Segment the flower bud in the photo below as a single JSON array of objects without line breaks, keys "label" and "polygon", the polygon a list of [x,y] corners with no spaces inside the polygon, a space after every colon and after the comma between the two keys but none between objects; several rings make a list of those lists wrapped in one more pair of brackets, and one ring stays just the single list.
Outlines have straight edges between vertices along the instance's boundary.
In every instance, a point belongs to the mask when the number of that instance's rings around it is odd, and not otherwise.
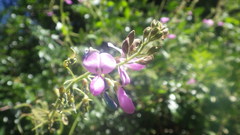
[{"label": "flower bud", "polygon": [[135,35],[135,32],[136,31],[132,30],[127,37],[129,38],[129,45],[131,45],[133,43]]},{"label": "flower bud", "polygon": [[61,97],[63,97],[64,93],[66,93],[66,89],[65,91],[64,87],[59,87],[61,88],[58,88],[60,96]]},{"label": "flower bud", "polygon": [[129,50],[129,45],[130,47],[129,42],[129,38],[128,37],[123,41],[122,45],[122,49],[125,54],[128,54]]},{"label": "flower bud", "polygon": [[147,53],[149,55],[151,55],[157,52],[158,50],[159,52],[160,46],[154,46],[150,48]]},{"label": "flower bud", "polygon": [[160,32],[156,33],[156,34],[152,36],[150,40],[153,41],[159,39],[163,37],[163,33],[161,32]]},{"label": "flower bud", "polygon": [[61,114],[62,122],[64,125],[68,125],[69,121],[67,116],[63,113]]},{"label": "flower bud", "polygon": [[134,39],[134,40],[131,46],[130,47],[130,51],[131,53],[136,51],[137,48],[141,43],[142,42],[141,39]]},{"label": "flower bud", "polygon": [[143,39],[147,38],[149,36],[149,32],[150,33],[152,28],[150,27],[146,27],[143,32]]},{"label": "flower bud", "polygon": [[150,37],[152,37],[156,35],[158,32],[159,34],[160,29],[156,27],[157,28],[154,28],[151,30]]},{"label": "flower bud", "polygon": [[167,37],[168,33],[169,33],[168,28],[164,27],[161,32],[162,32],[162,37],[160,38],[165,39]]},{"label": "flower bud", "polygon": [[153,28],[157,26],[158,23],[159,22],[154,19],[151,23],[151,27]]},{"label": "flower bud", "polygon": [[161,29],[163,26],[163,25],[159,20],[157,23],[157,27]]},{"label": "flower bud", "polygon": [[144,58],[139,60],[138,63],[145,65],[152,61],[154,58],[154,56],[152,55],[151,55],[144,57]]}]

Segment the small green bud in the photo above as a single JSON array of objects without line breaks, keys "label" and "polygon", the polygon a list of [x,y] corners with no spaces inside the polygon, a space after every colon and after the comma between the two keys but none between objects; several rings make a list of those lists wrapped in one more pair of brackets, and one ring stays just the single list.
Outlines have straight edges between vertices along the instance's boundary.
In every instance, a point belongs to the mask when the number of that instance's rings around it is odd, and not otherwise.
[{"label": "small green bud", "polygon": [[159,20],[157,23],[157,27],[161,29],[163,26],[161,22]]},{"label": "small green bud", "polygon": [[160,47],[161,46],[154,46],[150,48],[147,53],[149,55],[151,55],[159,51]]},{"label": "small green bud", "polygon": [[151,23],[151,27],[153,28],[157,26],[158,23],[159,22],[154,19]]},{"label": "small green bud", "polygon": [[62,113],[62,121],[64,125],[68,125],[69,122],[67,116],[66,115]]},{"label": "small green bud", "polygon": [[147,38],[148,37],[150,33],[152,28],[150,27],[146,27],[143,32],[143,39]]},{"label": "small green bud", "polygon": [[150,37],[155,36],[160,30],[160,29],[156,27],[157,28],[153,28],[150,34]]},{"label": "small green bud", "polygon": [[164,33],[159,32],[157,33],[153,36],[152,36],[150,40],[152,41],[162,38],[163,34]]}]

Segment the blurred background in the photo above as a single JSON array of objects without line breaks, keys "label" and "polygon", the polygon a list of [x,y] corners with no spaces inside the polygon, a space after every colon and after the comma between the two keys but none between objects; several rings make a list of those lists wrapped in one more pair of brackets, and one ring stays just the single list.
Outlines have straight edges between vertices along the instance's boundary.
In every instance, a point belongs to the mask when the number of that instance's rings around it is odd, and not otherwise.
[{"label": "blurred background", "polygon": [[[135,30],[137,37],[141,38],[142,32],[150,23],[154,19],[160,20],[169,27],[170,34],[162,43],[162,47],[155,57],[154,61],[147,65],[147,68],[139,72],[133,72],[129,73],[132,79],[131,85],[126,88],[131,96],[136,106],[136,111],[133,115],[126,114],[120,110],[114,111],[107,109],[101,98],[97,98],[91,103],[89,111],[81,119],[77,124],[74,134],[89,135],[170,135],[235,135],[240,134],[240,98],[240,12],[240,0],[234,0],[0,0],[0,122],[0,135],[15,135],[22,134],[26,135],[39,134],[68,134],[74,120],[79,116],[74,113],[67,115],[68,121],[64,126],[60,125],[60,130],[56,125],[56,132],[49,132],[47,125],[32,129],[37,126],[32,117],[22,117],[32,113],[39,107],[49,109],[57,97],[53,89],[60,86],[64,81],[71,77],[63,66],[63,62],[71,53],[70,47],[75,48],[80,58],[86,47],[103,48],[105,43],[109,41],[119,45],[131,30]],[[72,68],[77,75],[81,75],[85,71],[78,62]],[[30,106],[30,107],[15,107],[19,105]]]}]

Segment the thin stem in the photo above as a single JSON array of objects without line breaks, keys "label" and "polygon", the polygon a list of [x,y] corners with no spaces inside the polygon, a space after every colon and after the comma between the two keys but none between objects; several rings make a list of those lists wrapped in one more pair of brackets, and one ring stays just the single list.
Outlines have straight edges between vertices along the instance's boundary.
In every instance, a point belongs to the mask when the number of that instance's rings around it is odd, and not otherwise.
[{"label": "thin stem", "polygon": [[57,109],[60,104],[60,100],[58,98],[54,106],[54,109],[51,113],[49,119],[51,123],[52,121],[52,120]]},{"label": "thin stem", "polygon": [[166,2],[166,0],[163,0],[161,3],[159,10],[159,15],[162,16],[161,14],[164,6]]},{"label": "thin stem", "polygon": [[76,82],[83,79],[84,78],[86,78],[89,74],[90,76],[90,72],[85,72],[87,73],[83,74],[76,78],[71,81],[73,82],[69,83],[69,84],[65,89],[67,90]]},{"label": "thin stem", "polygon": [[69,71],[73,78],[75,78],[75,76],[71,69],[68,67],[65,68]]},{"label": "thin stem", "polygon": [[68,135],[73,135],[75,129],[79,120],[80,120],[80,115],[81,115],[80,111],[77,115],[75,120],[74,121],[73,125],[71,127],[70,131]]},{"label": "thin stem", "polygon": [[129,57],[124,61],[117,64],[117,66],[120,66],[125,64],[140,54],[144,46],[150,42],[151,41],[147,41],[143,43],[142,44],[136,53],[135,53]]},{"label": "thin stem", "polygon": [[78,88],[73,88],[83,94],[85,96],[87,96],[83,91]]},{"label": "thin stem", "polygon": [[60,0],[60,9],[61,21],[64,25],[65,23],[63,13],[64,13],[63,8],[63,0]]}]

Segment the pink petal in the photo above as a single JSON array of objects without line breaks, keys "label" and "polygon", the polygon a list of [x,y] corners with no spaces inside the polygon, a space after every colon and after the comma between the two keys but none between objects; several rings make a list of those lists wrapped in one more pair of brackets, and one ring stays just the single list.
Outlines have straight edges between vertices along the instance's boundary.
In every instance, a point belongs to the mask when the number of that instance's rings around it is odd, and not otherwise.
[{"label": "pink petal", "polygon": [[72,0],[63,0],[67,3],[65,4],[71,5],[73,3]]},{"label": "pink petal", "polygon": [[138,71],[144,69],[145,67],[145,65],[140,64],[136,63],[132,63],[130,64],[126,64],[126,68],[127,67],[132,70]]},{"label": "pink petal", "polygon": [[195,84],[196,82],[197,81],[193,78],[192,78],[188,80],[187,83],[187,84],[192,85],[190,84]]},{"label": "pink petal", "polygon": [[110,73],[111,72],[115,69],[116,65],[116,62],[113,56],[107,53],[101,53],[100,56],[100,63],[101,73],[106,74]]},{"label": "pink petal", "polygon": [[176,35],[174,34],[168,34],[168,36],[166,36],[170,39],[172,39],[176,38]]},{"label": "pink petal", "polygon": [[90,84],[90,92],[95,96],[96,96],[102,93],[105,87],[105,84],[103,78],[100,76],[95,76],[92,80]]},{"label": "pink petal", "polygon": [[122,87],[119,87],[118,91],[117,92],[117,96],[119,103],[119,104],[123,111],[130,114],[134,113],[135,109],[135,107],[131,99],[131,98],[128,97],[128,96]]},{"label": "pink petal", "polygon": [[218,26],[223,26],[224,24],[224,22],[220,22],[222,21],[218,22]]},{"label": "pink petal", "polygon": [[123,66],[119,66],[121,67],[118,67],[118,72],[120,76],[121,81],[123,86],[130,84],[130,79],[126,71]]},{"label": "pink petal", "polygon": [[211,19],[203,19],[203,21],[202,22],[208,26],[210,26],[214,25],[214,21]]},{"label": "pink petal", "polygon": [[83,66],[90,72],[95,74],[99,74],[100,70],[99,72],[100,68],[99,70],[100,64],[100,56],[99,52],[93,51],[95,52],[90,52],[87,54],[86,55],[83,61]]},{"label": "pink petal", "polygon": [[163,23],[167,23],[170,19],[167,17],[163,17],[159,19],[161,20],[160,21]]}]

